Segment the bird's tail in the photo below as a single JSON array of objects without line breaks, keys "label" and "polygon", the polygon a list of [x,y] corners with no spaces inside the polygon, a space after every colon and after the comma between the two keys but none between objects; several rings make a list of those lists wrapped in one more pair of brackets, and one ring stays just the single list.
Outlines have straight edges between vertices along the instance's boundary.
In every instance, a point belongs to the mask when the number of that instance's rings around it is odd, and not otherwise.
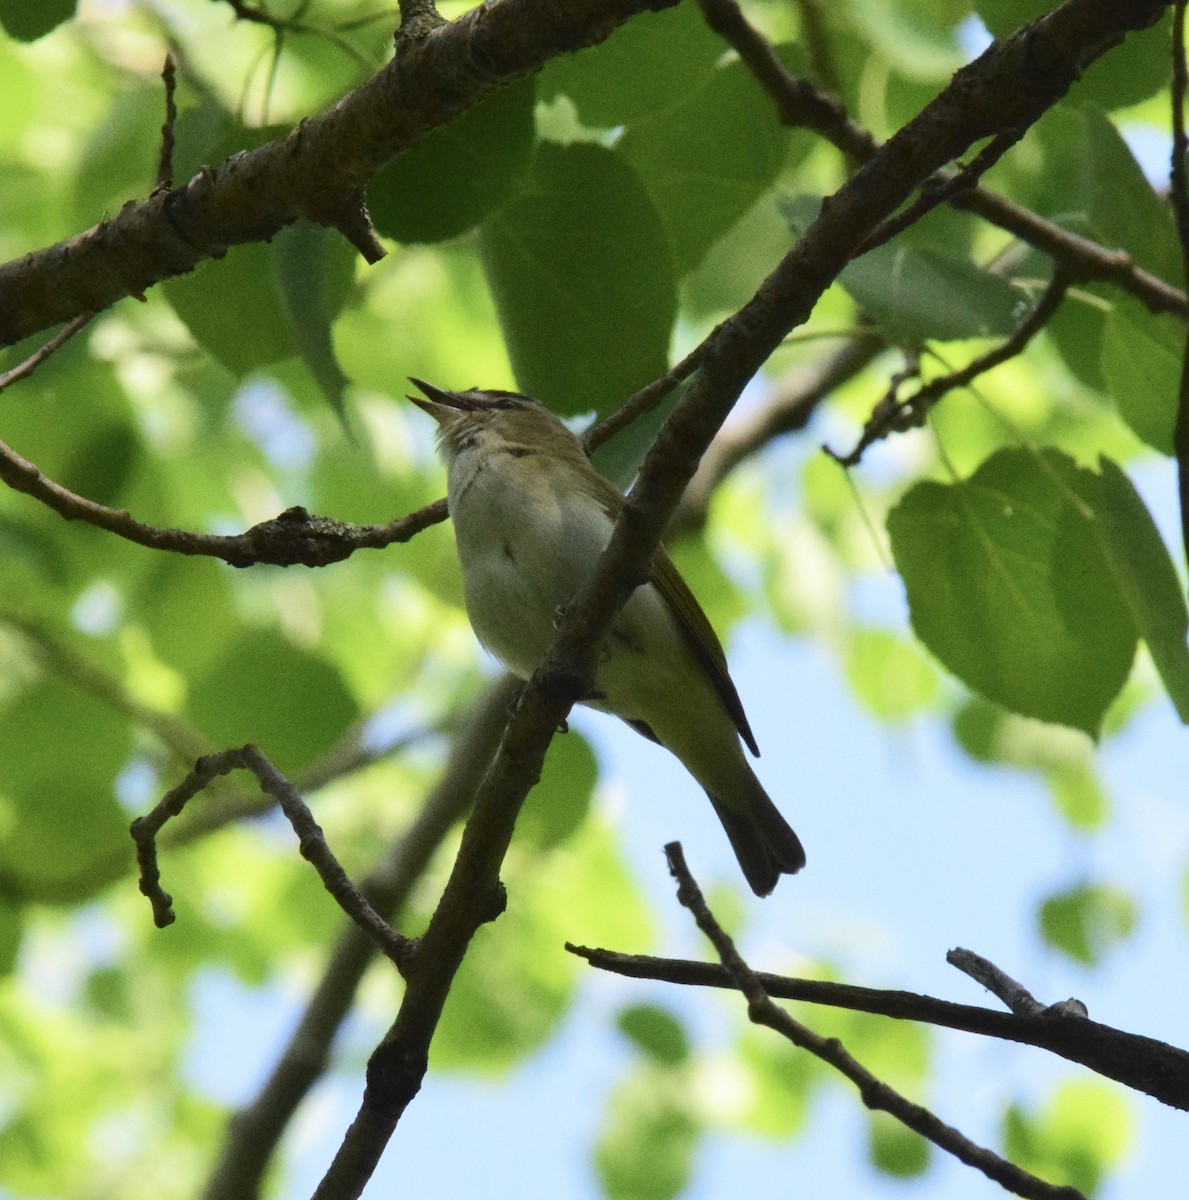
[{"label": "bird's tail", "polygon": [[749,769],[750,785],[746,797],[733,796],[729,805],[711,793],[707,793],[721,822],[748,883],[757,896],[766,896],[772,892],[781,874],[795,874],[806,864],[806,856],[799,838]]}]

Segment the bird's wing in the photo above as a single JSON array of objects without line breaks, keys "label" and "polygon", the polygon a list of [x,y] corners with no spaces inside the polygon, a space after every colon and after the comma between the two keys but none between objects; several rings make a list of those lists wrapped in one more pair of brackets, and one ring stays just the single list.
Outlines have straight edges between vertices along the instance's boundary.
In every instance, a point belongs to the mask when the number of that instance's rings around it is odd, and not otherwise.
[{"label": "bird's wing", "polygon": [[652,563],[652,581],[671,609],[695,656],[706,669],[717,692],[743,740],[753,754],[759,757],[759,750],[736,688],[729,674],[725,654],[720,641],[704,612],[677,569],[665,548],[661,545]]},{"label": "bird's wing", "polygon": [[[696,659],[702,664],[741,737],[753,755],[759,757],[759,750],[735,686],[729,674],[725,653],[718,637],[701,607],[662,544],[658,549],[652,564],[651,580],[671,610]],[[611,483],[599,476],[585,478],[591,488],[592,494],[612,521],[617,520],[623,505],[623,496]]]}]

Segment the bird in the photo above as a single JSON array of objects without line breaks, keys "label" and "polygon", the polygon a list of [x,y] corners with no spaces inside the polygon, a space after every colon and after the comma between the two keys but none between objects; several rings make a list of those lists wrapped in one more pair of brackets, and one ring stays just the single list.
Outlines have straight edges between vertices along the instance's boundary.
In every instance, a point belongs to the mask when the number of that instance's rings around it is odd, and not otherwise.
[{"label": "bird", "polygon": [[[576,435],[544,404],[518,392],[476,389],[452,392],[411,376],[423,396],[406,396],[437,422],[437,447],[447,469],[447,502],[454,529],[467,613],[479,642],[519,678],[529,680],[555,639],[558,619],[593,572],[625,501],[621,492],[594,468]],[[716,633],[663,546],[656,552],[648,579],[632,592],[609,628],[596,664],[593,694],[581,703],[614,715],[673,754],[707,793],[751,890],[760,897],[772,893],[781,875],[799,872],[806,860],[801,842],[759,782],[740,745],[760,754]]]}]

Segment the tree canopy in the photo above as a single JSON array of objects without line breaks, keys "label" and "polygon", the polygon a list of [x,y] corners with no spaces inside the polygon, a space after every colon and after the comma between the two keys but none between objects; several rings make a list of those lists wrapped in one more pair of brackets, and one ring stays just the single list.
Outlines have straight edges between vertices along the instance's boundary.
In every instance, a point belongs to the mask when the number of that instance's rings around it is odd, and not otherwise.
[{"label": "tree canopy", "polygon": [[[648,1200],[771,1192],[943,1195],[1118,1196],[1187,1168],[1166,1114],[1189,1107],[1189,1065],[1176,985],[1189,920],[1187,519],[1189,505],[1183,3],[1031,0],[495,0],[487,6],[357,0],[0,0],[0,743],[0,1196],[322,1197],[468,1191]],[[493,670],[469,630],[430,421],[405,400],[406,379],[528,392],[580,430],[595,465],[629,494],[610,548],[558,623],[557,642],[527,688]],[[609,718],[580,715],[607,628],[664,540],[721,638],[764,753],[756,772],[806,841],[809,866],[763,902],[750,895],[692,778]]]}]

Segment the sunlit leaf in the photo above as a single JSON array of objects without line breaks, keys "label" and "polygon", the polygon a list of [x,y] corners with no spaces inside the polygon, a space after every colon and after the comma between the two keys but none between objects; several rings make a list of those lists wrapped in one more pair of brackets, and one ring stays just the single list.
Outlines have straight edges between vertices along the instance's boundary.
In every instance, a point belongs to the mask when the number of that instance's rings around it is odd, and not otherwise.
[{"label": "sunlit leaf", "polygon": [[1135,433],[1153,448],[1168,456],[1173,455],[1173,430],[1176,416],[1185,339],[1183,324],[1172,317],[1150,314],[1136,302],[1120,297],[1105,321],[1100,346],[1100,366],[1105,386],[1123,418]]},{"label": "sunlit leaf", "polygon": [[1139,918],[1135,900],[1118,888],[1104,884],[1086,884],[1050,897],[1043,902],[1039,913],[1041,932],[1047,942],[1074,960],[1092,966],[1111,948],[1130,934]]},{"label": "sunlit leaf", "polygon": [[854,691],[874,715],[891,722],[902,722],[929,706],[938,694],[938,680],[935,671],[915,646],[885,630],[868,628],[856,630],[847,649],[847,673]]},{"label": "sunlit leaf", "polygon": [[689,1179],[700,1131],[680,1076],[667,1069],[644,1067],[631,1076],[610,1096],[606,1121],[595,1149],[595,1165],[606,1195],[612,1200],[671,1200],[683,1190]]},{"label": "sunlit leaf", "polygon": [[649,1058],[661,1064],[673,1066],[685,1061],[690,1056],[690,1045],[683,1026],[673,1014],[666,1010],[653,1005],[636,1004],[622,1010],[617,1019],[617,1027],[633,1044]]},{"label": "sunlit leaf", "polygon": [[928,482],[915,485],[888,516],[893,553],[907,590],[913,628],[924,643],[950,670],[975,690],[1015,712],[1097,733],[1106,710],[1128,676],[1136,648],[1137,628],[1095,532],[1092,509],[1085,497],[1098,495],[1098,477],[1076,466],[1067,456],[1051,450],[1036,456],[1013,448],[995,453],[967,480],[951,484]]},{"label": "sunlit leaf", "polygon": [[930,1143],[923,1137],[886,1112],[876,1111],[868,1116],[868,1151],[872,1164],[884,1174],[905,1179],[919,1176],[928,1168],[930,1161]]},{"label": "sunlit leaf", "polygon": [[1096,1192],[1106,1171],[1118,1167],[1135,1141],[1134,1118],[1130,1105],[1114,1086],[1095,1080],[1078,1080],[1062,1083],[1040,1112],[1029,1112],[1015,1105],[1008,1109],[1004,1122],[1004,1150],[1010,1160],[1056,1185],[1069,1184],[1087,1196]]},{"label": "sunlit leaf", "polygon": [[777,122],[772,102],[743,63],[735,61],[717,69],[695,93],[681,103],[642,121],[631,124],[617,148],[634,167],[653,199],[669,233],[679,275],[695,268],[711,245],[732,227],[774,182],[789,143],[790,133]]},{"label": "sunlit leaf", "polygon": [[1183,723],[1189,723],[1189,611],[1177,571],[1152,517],[1127,475],[1106,456],[1100,458],[1100,481],[1096,511],[1099,521],[1099,537],[1117,582],[1141,636],[1145,640],[1167,692]]}]

